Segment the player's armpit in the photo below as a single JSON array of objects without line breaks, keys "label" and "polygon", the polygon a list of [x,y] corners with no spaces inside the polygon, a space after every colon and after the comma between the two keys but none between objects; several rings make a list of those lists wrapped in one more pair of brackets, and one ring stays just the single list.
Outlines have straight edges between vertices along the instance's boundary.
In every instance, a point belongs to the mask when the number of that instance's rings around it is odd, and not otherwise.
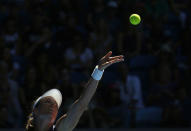
[{"label": "player's armpit", "polygon": [[58,127],[58,125],[62,122],[60,121],[64,121],[65,117],[66,119],[67,114],[64,114],[63,116],[58,119],[56,123],[56,127]]},{"label": "player's armpit", "polygon": [[69,129],[68,125],[67,124],[67,118],[66,120],[67,114],[64,114],[62,117],[57,120],[55,127],[56,131],[72,131],[72,129]]},{"label": "player's armpit", "polygon": [[56,127],[55,125],[56,131],[71,131],[75,128],[75,124],[76,126],[78,121],[75,120],[77,119],[70,117],[72,118],[67,118],[67,114],[63,115],[56,123]]},{"label": "player's armpit", "polygon": [[[56,127],[55,126],[56,130],[57,131],[71,131],[75,128],[79,121],[80,117],[77,117],[76,119],[75,114],[71,117],[72,116],[68,117],[67,116],[67,115],[62,116],[58,121],[57,120]],[[77,114],[81,116],[83,114],[81,113],[79,114]]]}]

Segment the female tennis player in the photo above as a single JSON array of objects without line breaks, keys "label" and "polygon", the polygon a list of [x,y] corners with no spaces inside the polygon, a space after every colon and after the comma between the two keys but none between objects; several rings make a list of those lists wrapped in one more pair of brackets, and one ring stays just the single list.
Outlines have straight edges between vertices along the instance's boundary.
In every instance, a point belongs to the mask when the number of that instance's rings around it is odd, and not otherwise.
[{"label": "female tennis player", "polygon": [[29,117],[26,128],[27,131],[72,131],[76,126],[81,116],[87,107],[89,103],[95,92],[99,82],[100,81],[105,69],[115,63],[116,63],[120,62],[125,60],[124,59],[123,55],[111,57],[112,53],[110,50],[103,58],[101,58],[98,64],[95,68],[82,94],[71,106],[67,113],[57,120],[56,124],[54,125],[57,114],[62,101],[62,96],[60,91],[56,89],[52,89],[48,91],[45,93],[35,101],[32,112]]}]

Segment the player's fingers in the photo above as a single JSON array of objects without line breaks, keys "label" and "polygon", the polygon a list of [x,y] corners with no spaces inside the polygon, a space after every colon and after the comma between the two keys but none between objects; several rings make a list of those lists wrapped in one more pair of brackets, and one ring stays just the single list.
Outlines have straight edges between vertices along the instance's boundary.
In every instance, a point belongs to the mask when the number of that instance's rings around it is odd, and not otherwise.
[{"label": "player's fingers", "polygon": [[105,69],[106,68],[111,65],[115,63],[121,62],[125,60],[122,58],[121,59],[117,59],[109,61],[104,64]]},{"label": "player's fingers", "polygon": [[120,58],[124,58],[124,56],[122,55],[118,55],[120,56],[109,57],[109,60],[120,59]]},{"label": "player's fingers", "polygon": [[118,58],[120,59],[115,59],[108,62],[112,64],[114,63],[117,63],[125,60],[123,59],[125,58]]},{"label": "player's fingers", "polygon": [[104,57],[104,58],[108,58],[112,55],[112,51],[109,51]]},{"label": "player's fingers", "polygon": [[124,59],[123,57],[121,58],[116,58],[113,60],[108,61],[102,64],[101,63],[101,68],[104,69],[105,69],[109,66],[115,63],[121,62],[125,60]]}]

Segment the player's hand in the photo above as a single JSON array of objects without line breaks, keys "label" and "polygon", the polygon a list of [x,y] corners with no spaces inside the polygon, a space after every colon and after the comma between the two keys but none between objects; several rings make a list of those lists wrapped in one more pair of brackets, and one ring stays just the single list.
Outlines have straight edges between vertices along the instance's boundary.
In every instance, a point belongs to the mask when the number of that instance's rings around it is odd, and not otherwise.
[{"label": "player's hand", "polygon": [[104,70],[111,65],[115,63],[121,62],[124,61],[124,56],[123,55],[115,56],[111,57],[112,53],[112,51],[109,51],[105,56],[101,58],[98,64],[98,69],[100,70]]}]

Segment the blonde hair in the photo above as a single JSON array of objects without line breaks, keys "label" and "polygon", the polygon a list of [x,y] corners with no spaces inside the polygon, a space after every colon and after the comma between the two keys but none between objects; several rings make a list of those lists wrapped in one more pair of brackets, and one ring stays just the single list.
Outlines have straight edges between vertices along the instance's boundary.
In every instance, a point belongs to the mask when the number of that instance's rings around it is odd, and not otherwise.
[{"label": "blonde hair", "polygon": [[26,130],[27,131],[34,131],[34,117],[32,112],[28,117],[28,120],[25,128]]}]

